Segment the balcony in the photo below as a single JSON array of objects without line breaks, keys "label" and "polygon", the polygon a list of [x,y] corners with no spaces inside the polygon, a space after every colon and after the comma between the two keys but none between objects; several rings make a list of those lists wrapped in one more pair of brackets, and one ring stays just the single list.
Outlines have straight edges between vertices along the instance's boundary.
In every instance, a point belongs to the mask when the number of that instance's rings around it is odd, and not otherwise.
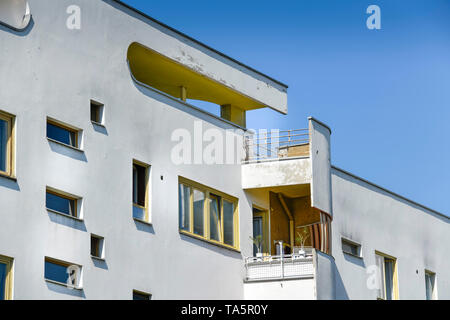
[{"label": "balcony", "polygon": [[312,278],[314,275],[313,255],[312,248],[305,248],[306,255],[302,256],[298,254],[268,256],[264,256],[260,258],[254,257],[250,257],[245,259],[246,275],[245,282],[254,281],[277,280],[282,280],[300,278]]},{"label": "balcony", "polygon": [[290,158],[309,157],[309,129],[294,129],[284,131],[276,130],[272,130],[269,132],[265,130],[261,130],[257,133],[247,136],[244,143],[245,153],[244,163],[253,163]]}]

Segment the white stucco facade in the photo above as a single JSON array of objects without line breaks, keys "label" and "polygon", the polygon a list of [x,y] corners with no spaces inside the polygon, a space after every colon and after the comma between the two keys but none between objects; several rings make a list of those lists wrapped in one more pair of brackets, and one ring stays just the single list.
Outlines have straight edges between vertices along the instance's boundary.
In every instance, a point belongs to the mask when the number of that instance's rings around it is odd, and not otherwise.
[{"label": "white stucco facade", "polygon": [[[376,292],[367,287],[367,266],[373,265],[375,250],[397,257],[399,297],[407,299],[425,299],[424,269],[436,272],[438,298],[450,299],[450,237],[449,218],[391,193],[330,165],[330,134],[324,126],[313,121],[310,157],[257,164],[174,164],[171,157],[173,146],[172,133],[181,128],[193,133],[200,123],[202,130],[216,129],[224,135],[226,130],[233,130],[237,139],[244,139],[239,126],[157,91],[140,85],[133,80],[126,60],[128,47],[134,42],[140,43],[238,92],[282,113],[287,113],[287,89],[284,85],[209,48],[113,0],[28,0],[32,19],[22,31],[0,24],[0,110],[15,116],[15,160],[13,177],[0,176],[0,256],[13,258],[12,299],[131,299],[133,290],[151,293],[154,299],[376,299]],[[331,232],[332,246],[331,255],[316,252],[313,278],[249,283],[245,281],[245,258],[253,255],[252,232],[253,206],[270,210],[269,187],[297,196],[315,195],[312,206],[333,216]],[[239,199],[239,248],[235,250],[179,233],[178,190],[179,177],[184,177]],[[149,224],[134,220],[132,214],[132,165],[134,159],[149,165]],[[82,290],[74,290],[44,280],[44,257],[50,257],[82,266]],[[73,219],[46,210],[46,188],[54,188],[79,197],[80,219]],[[46,139],[46,118],[52,118],[79,129],[81,142],[79,151]],[[66,8],[77,4],[82,10],[81,30],[71,30],[66,27]],[[105,260],[92,259],[89,253],[91,233],[105,238]],[[341,253],[341,236],[361,243],[362,258],[354,258]],[[93,124],[90,119],[90,100],[104,103],[104,126]]]}]

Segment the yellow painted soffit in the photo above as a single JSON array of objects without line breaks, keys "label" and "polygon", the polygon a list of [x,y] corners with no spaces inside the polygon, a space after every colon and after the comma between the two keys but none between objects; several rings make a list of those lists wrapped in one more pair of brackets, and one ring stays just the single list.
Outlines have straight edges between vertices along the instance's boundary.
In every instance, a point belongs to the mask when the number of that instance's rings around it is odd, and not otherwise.
[{"label": "yellow painted soffit", "polygon": [[131,71],[137,80],[177,98],[181,98],[181,91],[180,87],[186,87],[187,99],[200,100],[222,105],[230,104],[245,110],[249,110],[267,107],[269,106],[248,97],[225,85],[209,78],[183,65],[176,61],[162,55],[138,43],[132,43],[128,50],[128,59]]}]

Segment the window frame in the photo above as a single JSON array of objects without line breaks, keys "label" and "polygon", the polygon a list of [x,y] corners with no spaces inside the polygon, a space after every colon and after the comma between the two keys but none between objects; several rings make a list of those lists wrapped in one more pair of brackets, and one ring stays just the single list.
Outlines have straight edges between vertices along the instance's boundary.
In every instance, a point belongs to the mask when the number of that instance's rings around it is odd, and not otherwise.
[{"label": "window frame", "polygon": [[[424,273],[425,277],[425,286],[426,286],[426,277],[429,276],[430,276],[433,282],[432,290],[431,295],[431,299],[429,300],[438,300],[438,295],[436,281],[436,273],[431,271],[427,269],[426,268]],[[427,290],[427,287],[424,289]],[[425,296],[426,298],[428,297],[426,296]],[[426,295],[426,291],[425,292]]]},{"label": "window frame", "polygon": [[[360,258],[362,259],[362,246],[361,244],[357,242],[352,240],[345,237],[341,237],[341,248],[343,253],[349,255],[353,257]],[[343,243],[345,243],[351,246],[353,246],[357,248],[357,253],[356,255],[350,252],[344,251]]]},{"label": "window frame", "polygon": [[[91,99],[90,102],[90,118],[91,122],[97,125],[104,126],[104,112],[105,106],[104,104],[97,101]],[[93,120],[92,117],[92,108],[94,105],[97,109],[98,108],[95,112],[99,121]]]},{"label": "window frame", "polygon": [[46,196],[48,192],[49,193],[62,198],[72,201],[74,201],[74,211],[75,215],[70,215],[51,208],[47,207],[47,202],[46,200],[45,206],[47,211],[67,217],[77,220],[82,220],[80,204],[81,198],[63,191],[55,189],[50,187],[46,187]]},{"label": "window frame", "polygon": [[[91,235],[90,240],[91,238],[90,245],[91,245],[90,250],[90,254],[92,258],[101,260],[105,260],[105,241],[104,237],[96,235],[91,233]],[[94,238],[98,240],[98,249],[97,247],[99,254],[97,255],[93,255],[92,252],[92,238]]]},{"label": "window frame", "polygon": [[[178,183],[178,204],[181,196],[179,192],[181,184],[185,186],[189,187],[189,206],[190,210],[189,223],[189,231],[182,229],[180,223],[180,212],[178,209],[178,217],[179,223],[178,227],[180,233],[223,247],[240,252],[239,215],[239,199],[230,195],[183,177],[179,176]],[[203,206],[203,236],[194,233],[194,218],[193,197],[194,189],[203,192],[205,195],[205,200]],[[226,244],[224,241],[224,214],[223,207],[224,200],[225,200],[233,204],[234,208],[233,217],[233,245]],[[220,215],[219,234],[219,240],[211,239],[210,228],[211,218],[210,220],[211,199],[211,195],[218,196],[220,200],[219,217]]]},{"label": "window frame", "polygon": [[[375,253],[375,257],[379,256],[383,258],[383,269],[384,271],[386,260],[386,259],[391,260],[392,260],[393,264],[393,274],[392,278],[393,286],[392,291],[393,299],[391,300],[399,300],[399,295],[398,274],[398,265],[397,258],[393,256],[389,255],[386,254],[376,250]],[[382,276],[382,280],[384,284],[383,286],[384,288],[384,299],[383,297],[379,297],[377,292],[377,299],[380,300],[387,300],[386,298],[387,294],[386,289],[386,278],[383,270],[380,276]]]},{"label": "window frame", "polygon": [[[81,147],[81,136],[82,130],[73,126],[67,124],[53,118],[47,117],[46,128],[46,137],[49,141],[71,148],[77,150],[82,150]],[[48,132],[47,125],[50,124],[54,126],[55,126],[74,134],[75,141],[75,145],[74,146],[60,141],[52,138],[48,136]]]},{"label": "window frame", "polygon": [[14,260],[13,258],[2,255],[0,255],[0,263],[5,264],[6,266],[6,273],[7,273],[5,281],[5,285],[4,300],[13,300],[13,284],[14,280],[13,276],[14,272],[13,266],[14,268]]},{"label": "window frame", "polygon": [[3,176],[14,178],[15,166],[15,127],[16,117],[9,113],[0,110],[0,119],[7,122],[8,129],[7,136],[8,134],[7,140],[6,153],[7,151],[6,160],[6,171],[0,170],[0,175]]},{"label": "window frame", "polygon": [[[148,224],[152,224],[151,214],[150,209],[150,175],[151,165],[135,159],[133,159],[132,164],[132,189],[131,196],[132,208],[136,207],[144,210],[144,219],[134,217],[133,211],[132,216],[134,220],[142,222]],[[145,170],[145,206],[142,206],[134,202],[133,196],[134,180],[134,166],[137,165],[144,168]]]},{"label": "window frame", "polygon": [[[132,292],[132,300],[135,301],[148,301],[152,300],[152,294],[150,293],[144,292],[139,290],[133,289]],[[134,297],[135,294],[143,296],[146,296],[150,299],[144,300],[135,300]]]},{"label": "window frame", "polygon": [[[67,287],[68,288],[73,288],[78,290],[82,290],[82,273],[83,269],[81,265],[61,260],[57,259],[48,256],[44,256],[44,280],[47,282]],[[47,262],[53,264],[61,266],[66,268],[66,270],[71,266],[77,266],[79,269],[79,273],[77,278],[76,279],[76,283],[72,285],[69,285],[66,281],[66,283],[51,279],[47,278],[46,278],[45,274],[46,268],[45,270],[45,265]]]},{"label": "window frame", "polygon": [[[271,237],[269,223],[269,210],[265,208],[259,206],[255,204],[252,204],[252,238],[253,236],[253,222],[255,218],[261,218],[262,222],[262,247],[261,249],[264,256],[266,256],[270,255],[270,241]],[[252,251],[255,246],[256,247],[253,243],[252,246]]]}]

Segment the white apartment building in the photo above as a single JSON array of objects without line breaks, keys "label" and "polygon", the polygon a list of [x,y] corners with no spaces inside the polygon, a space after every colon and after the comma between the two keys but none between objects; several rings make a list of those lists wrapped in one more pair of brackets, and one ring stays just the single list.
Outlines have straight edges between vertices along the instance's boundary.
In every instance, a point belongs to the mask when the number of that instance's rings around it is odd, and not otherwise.
[{"label": "white apartment building", "polygon": [[[313,117],[298,126],[306,129],[255,134],[246,128],[246,110],[269,108],[287,115],[287,86],[116,0],[0,0],[0,243],[0,299],[450,299],[450,218],[332,165],[330,150],[331,129]],[[195,99],[220,105],[221,117],[215,116],[195,106]],[[210,146],[221,139],[218,149]]]}]

